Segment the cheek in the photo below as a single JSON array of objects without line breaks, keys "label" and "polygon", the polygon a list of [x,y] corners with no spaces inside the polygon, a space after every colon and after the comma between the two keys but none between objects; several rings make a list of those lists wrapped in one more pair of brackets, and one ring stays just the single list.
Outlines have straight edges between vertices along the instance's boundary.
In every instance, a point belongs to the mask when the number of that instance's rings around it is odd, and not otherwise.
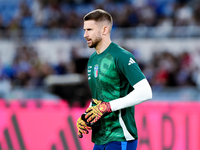
[{"label": "cheek", "polygon": [[98,34],[92,33],[91,32],[90,37],[91,39],[95,39],[97,35]]},{"label": "cheek", "polygon": [[96,34],[96,38],[101,39],[102,37],[102,32],[100,31]]},{"label": "cheek", "polygon": [[96,39],[98,39],[102,37],[101,35],[101,31],[98,31],[90,33],[89,37],[93,40]]}]

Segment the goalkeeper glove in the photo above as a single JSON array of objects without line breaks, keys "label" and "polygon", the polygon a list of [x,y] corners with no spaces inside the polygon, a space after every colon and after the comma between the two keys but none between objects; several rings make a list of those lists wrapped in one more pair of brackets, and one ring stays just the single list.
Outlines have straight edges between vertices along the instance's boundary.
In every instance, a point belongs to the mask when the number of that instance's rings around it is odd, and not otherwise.
[{"label": "goalkeeper glove", "polygon": [[100,100],[94,99],[93,98],[93,103],[97,104],[96,105],[88,108],[87,110],[86,108],[86,112],[85,119],[88,121],[86,122],[91,124],[89,125],[92,125],[98,121],[99,119],[108,114],[112,112],[111,107],[109,102],[104,102]]},{"label": "goalkeeper glove", "polygon": [[85,114],[82,114],[81,116],[77,121],[78,134],[79,138],[82,138],[84,136],[81,134],[87,134],[90,132],[87,130],[91,130],[91,127],[86,124],[87,123],[85,118]]}]

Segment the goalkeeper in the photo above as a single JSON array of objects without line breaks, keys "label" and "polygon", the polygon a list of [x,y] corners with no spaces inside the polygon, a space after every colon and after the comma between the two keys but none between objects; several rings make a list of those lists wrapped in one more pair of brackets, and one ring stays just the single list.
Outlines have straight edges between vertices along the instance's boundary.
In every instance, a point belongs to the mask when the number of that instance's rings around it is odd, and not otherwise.
[{"label": "goalkeeper", "polygon": [[77,120],[78,135],[81,137],[92,129],[92,142],[95,143],[93,150],[136,150],[137,146],[138,137],[136,124],[134,116],[135,114],[135,105],[136,105],[152,98],[152,93],[151,88],[147,80],[138,65],[135,58],[132,54],[115,43],[111,41],[110,36],[113,22],[110,14],[103,10],[97,9],[84,16],[84,37],[87,41],[88,47],[93,48],[96,50],[91,56],[88,62],[87,73],[88,71],[88,80],[92,95],[92,100],[90,105],[82,116]]}]

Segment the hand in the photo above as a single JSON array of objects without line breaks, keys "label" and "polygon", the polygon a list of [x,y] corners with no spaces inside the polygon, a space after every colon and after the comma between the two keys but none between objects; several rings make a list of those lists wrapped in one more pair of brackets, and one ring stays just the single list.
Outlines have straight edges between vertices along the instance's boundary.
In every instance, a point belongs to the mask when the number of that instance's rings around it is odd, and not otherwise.
[{"label": "hand", "polygon": [[87,134],[90,132],[87,130],[91,130],[91,127],[86,124],[85,115],[86,114],[82,114],[81,116],[77,121],[78,134],[79,138],[82,138],[84,136],[81,134]]},{"label": "hand", "polygon": [[85,119],[88,121],[86,122],[91,124],[89,125],[92,125],[98,121],[99,119],[108,114],[112,112],[110,105],[110,103],[108,102],[104,102],[100,100],[94,99],[93,98],[93,102],[97,105],[88,108],[87,110],[86,108],[86,112]]}]

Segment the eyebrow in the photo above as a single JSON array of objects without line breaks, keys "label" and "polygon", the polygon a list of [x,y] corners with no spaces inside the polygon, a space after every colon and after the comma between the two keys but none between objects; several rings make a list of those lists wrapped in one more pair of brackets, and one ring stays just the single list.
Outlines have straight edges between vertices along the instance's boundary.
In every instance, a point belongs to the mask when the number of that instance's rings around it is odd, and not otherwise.
[{"label": "eyebrow", "polygon": [[85,31],[86,30],[92,30],[92,28],[91,28],[82,29]]}]

